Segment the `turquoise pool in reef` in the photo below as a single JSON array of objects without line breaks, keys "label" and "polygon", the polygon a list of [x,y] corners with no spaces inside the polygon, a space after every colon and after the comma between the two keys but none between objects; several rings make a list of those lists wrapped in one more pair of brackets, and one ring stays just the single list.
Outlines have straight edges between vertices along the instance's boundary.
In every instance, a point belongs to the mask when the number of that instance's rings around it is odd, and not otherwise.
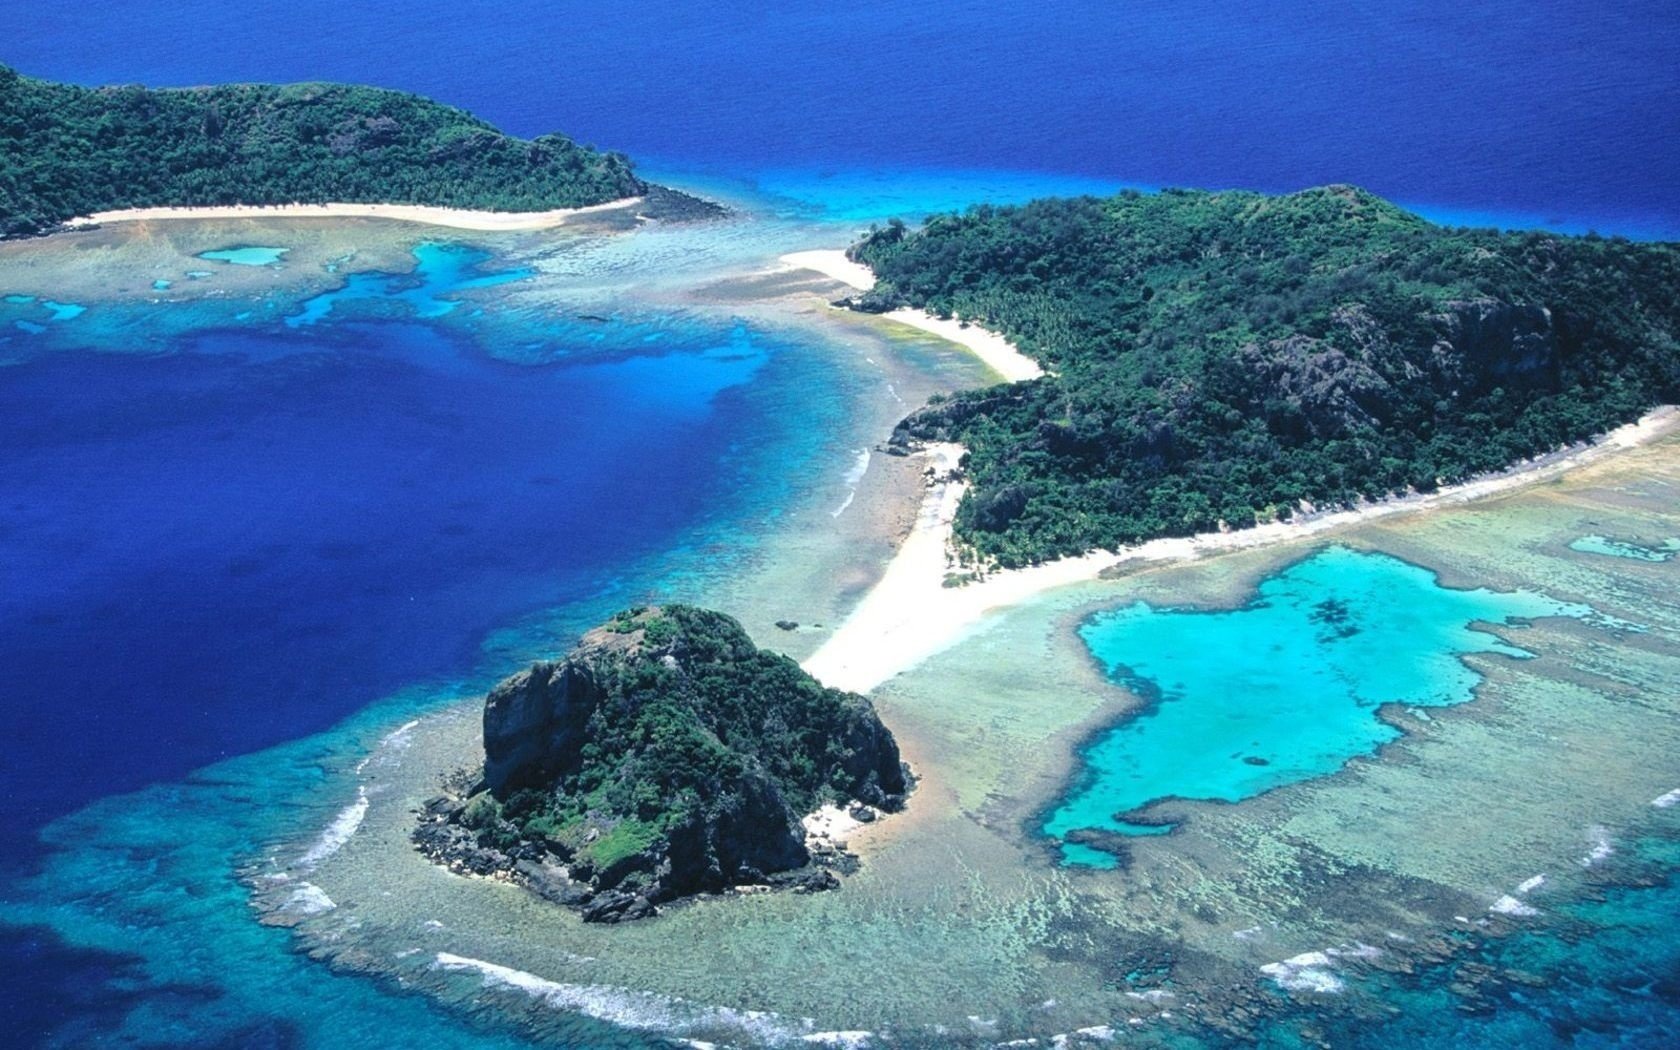
[{"label": "turquoise pool in reef", "polygon": [[1591,608],[1524,591],[1460,590],[1444,587],[1429,570],[1382,554],[1332,546],[1265,579],[1253,601],[1237,609],[1215,610],[1159,608],[1142,602],[1100,614],[1081,627],[1080,636],[1108,675],[1138,693],[1148,705],[1142,712],[1097,735],[1081,752],[1081,777],[1044,821],[1043,832],[1059,840],[1066,864],[1115,868],[1115,855],[1067,837],[1083,828],[1129,836],[1170,832],[1173,822],[1138,819],[1136,812],[1164,799],[1238,802],[1276,787],[1335,772],[1354,756],[1371,754],[1401,731],[1377,716],[1385,703],[1431,708],[1470,701],[1481,676],[1461,659],[1469,653],[1495,653],[1519,659],[1532,655],[1473,623],[1504,625],[1535,617],[1591,617]]},{"label": "turquoise pool in reef", "polygon": [[309,298],[284,323],[293,328],[316,324],[340,307],[355,302],[394,306],[420,319],[435,319],[454,311],[460,300],[446,297],[458,292],[508,283],[530,277],[533,271],[525,267],[482,273],[475,269],[489,258],[488,253],[454,243],[425,242],[413,249],[416,265],[412,274],[394,275],[375,271],[350,274],[342,286]]},{"label": "turquoise pool in reef", "polygon": [[247,266],[267,266],[277,264],[290,249],[285,247],[251,246],[240,246],[200,253],[197,257],[209,260]]}]

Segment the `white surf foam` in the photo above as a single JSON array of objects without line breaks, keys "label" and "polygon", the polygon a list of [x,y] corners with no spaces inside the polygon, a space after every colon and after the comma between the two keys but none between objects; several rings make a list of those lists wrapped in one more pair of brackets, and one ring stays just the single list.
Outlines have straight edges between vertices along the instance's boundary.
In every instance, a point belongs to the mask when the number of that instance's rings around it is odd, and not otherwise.
[{"label": "white surf foam", "polygon": [[1671,808],[1680,804],[1680,787],[1662,795],[1652,801],[1650,805],[1660,808]]},{"label": "white surf foam", "polygon": [[338,906],[326,893],[317,886],[304,881],[280,906],[278,910],[283,913],[306,915],[320,914],[334,909]]},{"label": "white surf foam", "polygon": [[384,736],[371,752],[356,766],[356,773],[361,774],[376,758],[383,759],[392,751],[406,750],[411,742],[411,731],[420,724],[420,720],[416,719],[407,722]]},{"label": "white surf foam", "polygon": [[518,969],[439,951],[434,966],[449,972],[478,972],[486,987],[519,991],[548,1006],[640,1031],[657,1031],[679,1037],[690,1031],[723,1029],[736,1030],[759,1042],[784,1042],[795,1036],[815,1042],[834,1040],[834,1046],[861,1047],[863,1042],[843,1041],[870,1035],[866,1032],[800,1032],[769,1012],[697,1005],[676,997],[606,985],[586,985],[552,981]]},{"label": "white surf foam", "polygon": [[866,474],[872,458],[872,451],[867,448],[854,451],[854,462],[844,476],[844,484],[849,488],[845,499],[830,515],[837,518],[854,502],[857,488]]},{"label": "white surf foam", "polygon": [[345,807],[323,831],[316,841],[297,861],[297,865],[307,870],[312,869],[337,852],[358,830],[368,811],[369,801],[365,788],[359,788],[356,801]]},{"label": "white surf foam", "polygon": [[1260,971],[1286,990],[1332,994],[1341,992],[1345,986],[1344,982],[1331,971],[1332,959],[1326,952],[1314,951],[1300,954],[1280,962],[1266,964],[1260,967]]},{"label": "white surf foam", "polygon": [[1580,864],[1584,867],[1591,867],[1606,859],[1614,853],[1608,829],[1596,825],[1588,828],[1587,837],[1591,845],[1589,852],[1581,858]]},{"label": "white surf foam", "polygon": [[1381,948],[1360,942],[1349,945],[1303,953],[1282,961],[1261,966],[1260,971],[1286,990],[1333,994],[1341,992],[1346,983],[1334,971],[1338,962],[1343,960],[1368,961],[1381,957],[1384,953]]},{"label": "white surf foam", "polygon": [[1517,887],[1516,892],[1521,895],[1526,895],[1544,884],[1545,880],[1545,874],[1538,874],[1524,881]]},{"label": "white surf foam", "polygon": [[833,1031],[812,1033],[801,1036],[802,1042],[843,1048],[843,1050],[859,1050],[868,1045],[873,1036],[872,1032],[861,1030]]},{"label": "white surf foam", "polygon": [[1507,894],[1501,896],[1489,906],[1489,911],[1499,914],[1515,917],[1531,917],[1540,914],[1538,909],[1524,903],[1515,896]]}]

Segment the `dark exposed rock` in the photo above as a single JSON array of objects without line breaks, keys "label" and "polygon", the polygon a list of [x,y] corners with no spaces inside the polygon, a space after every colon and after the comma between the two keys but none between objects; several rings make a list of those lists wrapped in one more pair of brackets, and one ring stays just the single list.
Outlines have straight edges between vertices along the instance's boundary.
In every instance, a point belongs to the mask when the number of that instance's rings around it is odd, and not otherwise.
[{"label": "dark exposed rock", "polygon": [[1557,333],[1550,310],[1537,305],[1514,305],[1493,299],[1484,298],[1446,303],[1442,312],[1431,317],[1439,334],[1430,355],[1435,369],[1444,381],[1461,390],[1477,390],[1515,383],[1524,386],[1553,387],[1558,379],[1559,361]]},{"label": "dark exposed rock", "polygon": [[688,193],[658,184],[648,184],[643,195],[643,202],[637,210],[644,217],[665,222],[700,222],[727,218],[732,212],[724,206]]},{"label": "dark exposed rock", "polygon": [[786,631],[794,631],[799,627],[799,623],[795,621],[783,619],[775,621],[775,626],[780,629]]},{"label": "dark exposed rock", "polygon": [[1378,422],[1394,393],[1389,383],[1366,362],[1322,340],[1299,334],[1283,339],[1247,345],[1239,351],[1239,362],[1254,378],[1263,409],[1273,430],[1306,433],[1320,438]]},{"label": "dark exposed rock", "polygon": [[863,697],[824,688],[787,658],[756,649],[735,621],[705,610],[674,606],[626,612],[591,633],[562,661],[540,663],[501,682],[488,694],[483,711],[484,776],[456,775],[445,796],[426,803],[413,839],[422,852],[460,872],[504,874],[551,901],[582,908],[587,921],[615,922],[650,916],[661,903],[741,885],[765,885],[811,893],[839,885],[831,871],[854,871],[857,859],[824,839],[808,844],[800,816],[822,804],[848,805],[860,821],[902,808],[911,781],[892,736]]},{"label": "dark exposed rock", "polygon": [[582,908],[582,917],[585,922],[610,924],[644,918],[657,914],[657,909],[646,897],[625,892],[614,891],[598,895]]},{"label": "dark exposed rock", "polygon": [[1127,837],[1116,832],[1095,828],[1083,828],[1070,831],[1065,837],[1066,841],[1095,848],[1116,857],[1120,869],[1129,868],[1132,862],[1132,847]]}]

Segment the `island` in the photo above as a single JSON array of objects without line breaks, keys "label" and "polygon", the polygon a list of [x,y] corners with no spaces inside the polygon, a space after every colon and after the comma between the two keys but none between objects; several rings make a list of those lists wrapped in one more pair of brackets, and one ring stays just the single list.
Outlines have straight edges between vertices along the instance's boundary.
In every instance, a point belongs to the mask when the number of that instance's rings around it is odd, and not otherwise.
[{"label": "island", "polygon": [[842,302],[878,314],[910,308],[1001,333],[1046,369],[1041,377],[935,400],[897,427],[891,449],[936,441],[960,444],[967,490],[953,523],[959,547],[980,564],[1015,567],[1167,537],[1231,530],[1399,494],[1424,493],[1602,434],[1680,396],[1680,246],[1546,233],[1442,228],[1358,188],[1333,186],[1277,197],[1245,192],[1169,191],[1040,201],[931,216],[918,230],[897,221],[872,229],[848,254],[875,273],[875,286]]},{"label": "island", "polygon": [[649,194],[672,195],[639,179],[625,155],[584,146],[556,133],[528,140],[512,137],[462,110],[400,91],[328,83],[248,84],[153,90],[135,86],[88,88],[33,79],[0,65],[0,238],[46,234],[83,215],[134,208],[345,203],[426,205],[499,212],[533,212],[587,207]]},{"label": "island", "polygon": [[865,697],[822,686],[789,658],[756,647],[735,619],[691,605],[627,609],[587,634],[562,661],[539,663],[497,684],[484,701],[484,765],[451,778],[451,790],[426,804],[413,839],[423,853],[461,872],[510,877],[555,902],[580,909],[585,921],[616,922],[652,916],[663,903],[743,886],[779,887],[808,892],[833,888],[857,860],[838,846],[806,831],[837,815],[866,822],[901,808],[911,783],[896,742]]}]

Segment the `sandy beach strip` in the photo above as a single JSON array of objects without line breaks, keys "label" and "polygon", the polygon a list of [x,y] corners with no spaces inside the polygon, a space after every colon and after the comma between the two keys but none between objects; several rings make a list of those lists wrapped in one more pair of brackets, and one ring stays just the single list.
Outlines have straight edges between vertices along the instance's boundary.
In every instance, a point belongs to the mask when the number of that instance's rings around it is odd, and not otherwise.
[{"label": "sandy beach strip", "polygon": [[[938,318],[920,309],[901,308],[882,315],[887,319],[931,334],[965,347],[1006,380],[1016,382],[1038,378],[1044,374],[1042,367],[999,334],[959,320]],[[848,260],[842,250],[811,250],[782,255],[780,261],[786,266],[814,271],[862,292],[873,287],[876,279],[867,266]]]},{"label": "sandy beach strip", "polygon": [[100,212],[68,222],[70,228],[113,223],[161,220],[291,218],[376,218],[482,232],[533,230],[559,226],[576,216],[636,206],[645,198],[631,197],[596,205],[536,212],[498,212],[419,205],[364,203],[345,203],[137,208]]},{"label": "sandy beach strip", "polygon": [[990,614],[1063,586],[1094,580],[1105,570],[1127,563],[1186,561],[1212,554],[1288,542],[1388,516],[1467,503],[1524,487],[1680,431],[1680,408],[1665,406],[1592,442],[1536,458],[1510,470],[1430,493],[1392,498],[1353,508],[1235,530],[1155,540],[1117,551],[1096,552],[1023,569],[997,571],[959,586],[945,586],[948,574],[965,571],[954,556],[952,520],[967,484],[951,475],[964,450],[956,444],[935,444],[918,453],[929,460],[933,476],[915,525],[877,583],[829,639],[802,665],[826,685],[865,693],[962,640]]}]

